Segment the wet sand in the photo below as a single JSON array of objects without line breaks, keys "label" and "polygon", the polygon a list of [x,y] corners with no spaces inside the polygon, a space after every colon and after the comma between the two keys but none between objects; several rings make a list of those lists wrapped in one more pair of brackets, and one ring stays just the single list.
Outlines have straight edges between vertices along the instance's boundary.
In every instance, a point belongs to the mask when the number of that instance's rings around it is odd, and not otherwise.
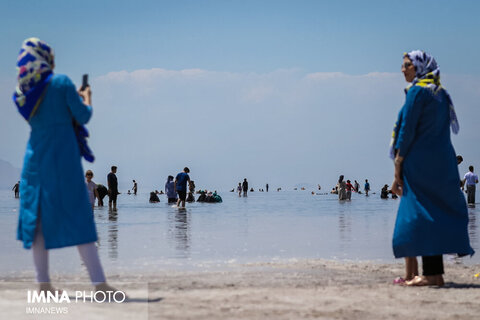
[{"label": "wet sand", "polygon": [[[322,260],[291,260],[282,262],[236,265],[221,271],[160,271],[109,275],[110,283],[118,288],[126,291],[130,299],[128,303],[93,304],[85,303],[68,305],[68,315],[36,315],[26,314],[26,289],[32,289],[32,275],[26,274],[15,277],[0,279],[0,308],[4,319],[200,319],[435,319],[474,319],[480,317],[480,279],[473,276],[480,271],[480,265],[445,264],[445,286],[441,288],[435,287],[423,287],[411,288],[391,284],[394,278],[403,274],[403,264],[382,264],[367,262],[342,262]],[[54,283],[60,288],[67,290],[91,290],[71,283],[88,280],[83,276],[54,276]]]}]

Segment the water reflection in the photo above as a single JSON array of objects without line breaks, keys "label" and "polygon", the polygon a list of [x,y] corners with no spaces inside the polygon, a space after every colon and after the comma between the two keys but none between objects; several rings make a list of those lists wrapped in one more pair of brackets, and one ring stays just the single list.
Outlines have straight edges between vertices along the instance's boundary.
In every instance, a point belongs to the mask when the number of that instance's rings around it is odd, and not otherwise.
[{"label": "water reflection", "polygon": [[475,248],[478,248],[477,244],[478,242],[477,228],[476,215],[478,210],[476,210],[474,206],[473,208],[469,208],[469,218],[468,229],[471,246]]},{"label": "water reflection", "polygon": [[112,260],[116,260],[118,257],[118,213],[115,211],[109,211],[109,215],[108,218],[109,222],[108,227],[108,243],[109,247],[108,251],[108,255]]},{"label": "water reflection", "polygon": [[190,238],[190,224],[189,226],[190,214],[185,210],[175,210],[175,212],[170,212],[168,220],[169,220],[169,239],[173,239],[178,258],[179,257],[186,258],[190,256],[190,245],[191,247]]},{"label": "water reflection", "polygon": [[352,239],[352,219],[350,209],[350,203],[343,202],[339,202],[338,226],[340,242],[340,248],[342,249],[350,243]]},{"label": "water reflection", "polygon": [[339,233],[341,244],[342,245],[351,241],[351,217],[343,212],[341,212],[338,217]]}]

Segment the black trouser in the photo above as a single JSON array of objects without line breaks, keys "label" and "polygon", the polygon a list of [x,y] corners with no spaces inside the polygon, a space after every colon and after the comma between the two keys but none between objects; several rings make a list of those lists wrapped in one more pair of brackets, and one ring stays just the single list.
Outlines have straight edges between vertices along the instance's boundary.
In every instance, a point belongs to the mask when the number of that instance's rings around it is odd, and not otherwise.
[{"label": "black trouser", "polygon": [[474,185],[467,185],[467,202],[470,204],[474,204],[475,202],[475,196],[476,186]]},{"label": "black trouser", "polygon": [[116,190],[110,189],[108,192],[109,200],[109,204],[113,204],[112,203],[116,205],[118,193],[118,190]]},{"label": "black trouser", "polygon": [[441,254],[436,256],[422,256],[422,262],[423,274],[424,276],[428,276],[439,275],[444,274],[443,262],[443,258]]},{"label": "black trouser", "polygon": [[180,201],[185,201],[186,199],[186,190],[178,190],[176,191],[179,197]]}]

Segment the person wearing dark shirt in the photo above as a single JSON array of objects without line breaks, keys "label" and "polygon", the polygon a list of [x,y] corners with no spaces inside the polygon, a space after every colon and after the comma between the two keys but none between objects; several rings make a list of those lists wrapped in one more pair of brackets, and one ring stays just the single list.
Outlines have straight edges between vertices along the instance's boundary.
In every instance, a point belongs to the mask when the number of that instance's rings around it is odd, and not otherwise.
[{"label": "person wearing dark shirt", "polygon": [[19,191],[20,181],[18,181],[14,186],[12,189],[14,191],[15,197],[15,198],[19,198]]},{"label": "person wearing dark shirt", "polygon": [[98,206],[103,206],[103,201],[104,197],[108,194],[108,190],[107,189],[104,185],[100,184],[97,184],[97,191],[99,196],[98,199]]},{"label": "person wearing dark shirt", "polygon": [[111,167],[111,172],[108,174],[107,179],[108,185],[109,205],[109,209],[111,210],[113,205],[113,211],[117,211],[116,205],[117,199],[117,195],[119,194],[118,189],[118,183],[116,175],[117,169],[116,165]]},{"label": "person wearing dark shirt", "polygon": [[248,183],[246,178],[245,178],[242,184],[243,194],[244,198],[245,197],[247,196],[248,188]]},{"label": "person wearing dark shirt", "polygon": [[381,191],[381,196],[379,196],[383,199],[388,199],[389,189],[388,191],[388,186],[389,185],[385,184]]},{"label": "person wearing dark shirt", "polygon": [[195,202],[194,194],[195,192],[195,185],[194,181],[190,180],[188,183],[189,188],[188,186],[189,191],[187,195],[186,201],[189,202]]},{"label": "person wearing dark shirt", "polygon": [[185,167],[183,171],[176,176],[174,186],[179,198],[177,202],[177,206],[180,207],[180,203],[181,203],[183,208],[185,207],[185,203],[187,191],[187,184],[190,180],[190,178],[188,174],[190,171],[188,167]]},{"label": "person wearing dark shirt", "polygon": [[201,192],[200,190],[200,195],[197,200],[197,202],[205,202],[206,200],[206,191],[202,190]]},{"label": "person wearing dark shirt", "polygon": [[360,184],[356,181],[358,180],[354,180],[354,188],[355,192],[359,192],[360,188]]},{"label": "person wearing dark shirt", "polygon": [[138,189],[137,183],[134,179],[133,181],[133,186],[132,190],[135,196],[136,194],[137,196],[137,187]]},{"label": "person wearing dark shirt", "polygon": [[156,193],[154,192],[150,192],[150,197],[149,202],[152,203],[156,203],[160,202],[160,200]]}]

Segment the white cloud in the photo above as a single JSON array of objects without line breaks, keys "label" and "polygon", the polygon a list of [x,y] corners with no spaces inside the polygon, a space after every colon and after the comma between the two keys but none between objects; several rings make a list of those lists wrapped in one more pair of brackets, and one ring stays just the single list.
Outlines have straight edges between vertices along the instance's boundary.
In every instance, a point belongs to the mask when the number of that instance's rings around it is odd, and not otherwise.
[{"label": "white cloud", "polygon": [[305,78],[311,80],[326,80],[342,78],[348,77],[349,76],[345,74],[340,72],[314,72],[316,73],[311,73],[306,75]]}]

